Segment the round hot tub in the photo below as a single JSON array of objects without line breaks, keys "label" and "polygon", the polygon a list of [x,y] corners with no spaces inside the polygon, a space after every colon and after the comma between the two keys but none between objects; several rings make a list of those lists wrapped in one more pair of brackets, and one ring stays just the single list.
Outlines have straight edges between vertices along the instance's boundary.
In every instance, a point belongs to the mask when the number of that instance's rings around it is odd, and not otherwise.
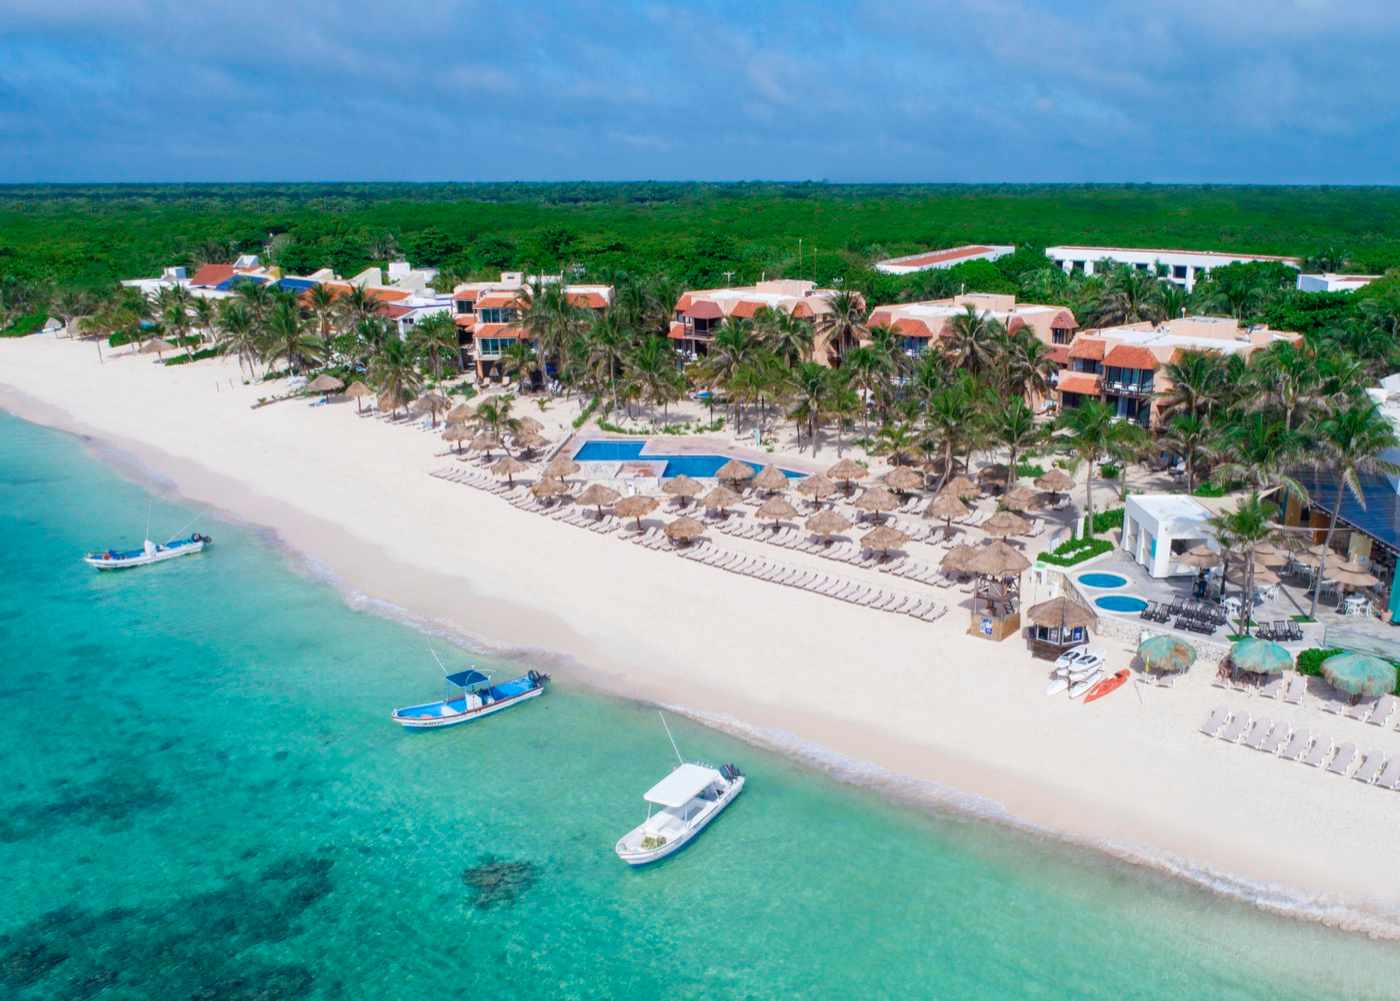
[{"label": "round hot tub", "polygon": [[1126,578],[1118,574],[1103,572],[1086,572],[1077,577],[1077,582],[1084,586],[1097,589],[1114,589],[1124,587],[1128,582]]},{"label": "round hot tub", "polygon": [[1149,603],[1140,597],[1129,595],[1105,595],[1095,599],[1094,603],[1096,607],[1112,612],[1128,614],[1136,614],[1148,607]]}]

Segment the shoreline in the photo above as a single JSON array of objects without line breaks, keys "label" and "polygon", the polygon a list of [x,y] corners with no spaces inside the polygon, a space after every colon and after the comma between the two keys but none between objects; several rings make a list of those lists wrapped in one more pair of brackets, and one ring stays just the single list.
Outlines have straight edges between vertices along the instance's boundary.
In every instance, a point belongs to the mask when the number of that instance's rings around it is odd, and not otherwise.
[{"label": "shoreline", "polygon": [[[1154,747],[1176,758],[1178,742],[1191,754],[1176,778],[1216,778],[1199,770],[1201,754],[1216,773],[1237,763],[1247,775],[1243,785],[1226,781],[1225,799],[1240,794],[1258,774],[1285,798],[1315,780],[1325,798],[1303,808],[1293,831],[1266,815],[1240,831],[1207,810],[1200,825],[1166,826],[1152,802],[1175,790],[1150,788],[1142,799],[1095,797],[1060,772],[1065,756],[1037,756],[1060,738],[1101,755],[1144,725],[1125,700],[1104,703],[1115,715],[1051,712],[1037,690],[1026,700],[1025,651],[1016,639],[995,645],[953,633],[963,614],[954,606],[937,626],[900,622],[864,665],[857,660],[885,620],[860,609],[832,608],[786,589],[740,580],[550,523],[468,490],[430,480],[418,456],[404,459],[413,479],[376,495],[379,524],[398,524],[384,507],[400,501],[399,520],[458,501],[473,524],[502,537],[483,561],[460,562],[461,546],[435,561],[420,549],[392,551],[370,531],[362,510],[331,509],[288,489],[287,466],[259,453],[259,436],[240,442],[233,427],[216,461],[190,443],[226,430],[183,399],[150,401],[169,420],[98,427],[96,418],[114,407],[112,399],[80,398],[69,388],[74,356],[48,373],[27,369],[21,388],[18,358],[0,376],[0,407],[23,419],[74,434],[111,466],[258,529],[306,570],[323,577],[354,607],[405,619],[419,628],[441,629],[494,656],[548,661],[570,680],[612,696],[663,705],[846,782],[919,806],[954,812],[1046,837],[1179,878],[1278,915],[1312,920],[1375,937],[1400,939],[1398,879],[1360,880],[1394,868],[1381,863],[1364,870],[1316,836],[1332,828],[1319,816],[1331,801],[1353,799],[1371,811],[1351,818],[1354,837],[1387,835],[1374,792],[1278,761],[1266,762],[1245,749],[1209,745],[1193,728]],[[533,527],[550,536],[545,551],[571,583],[607,577],[624,588],[653,585],[659,593],[637,599],[638,614],[619,608],[610,588],[534,594],[519,580],[478,575]],[[727,622],[745,639],[818,625],[832,629],[830,636],[782,635],[798,650],[787,660],[763,651],[753,656],[781,661],[765,672],[715,666],[707,651],[653,638],[634,626],[640,617],[712,642]],[[966,724],[948,740],[929,740],[926,733],[992,707],[1001,699],[1043,729],[1008,759],[965,739]],[[976,683],[950,690],[937,665],[893,661],[911,646],[984,657]],[[908,700],[831,708],[802,683],[810,685],[884,684]],[[338,432],[429,443],[429,435],[353,420],[353,412],[309,414],[292,402],[286,414],[339,425]],[[196,369],[147,371],[117,355],[101,367],[86,352],[80,360],[116,394],[125,375],[198,377]],[[710,616],[666,614],[675,593],[698,593],[714,611]],[[32,338],[30,361],[82,346]],[[1154,760],[1127,767],[1129,778],[1158,779],[1171,770]],[[1381,884],[1388,891],[1382,900],[1357,891]],[[530,643],[501,643],[500,635],[531,635]],[[1259,841],[1227,851],[1226,841]],[[818,665],[813,650],[837,663]],[[771,598],[757,617],[753,603]]]}]

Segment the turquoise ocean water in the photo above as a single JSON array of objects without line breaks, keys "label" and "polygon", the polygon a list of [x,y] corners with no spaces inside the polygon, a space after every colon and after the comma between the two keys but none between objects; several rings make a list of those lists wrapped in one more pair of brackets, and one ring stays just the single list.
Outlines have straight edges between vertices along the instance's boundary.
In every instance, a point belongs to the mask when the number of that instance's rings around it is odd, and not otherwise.
[{"label": "turquoise ocean water", "polygon": [[[84,548],[139,539],[152,496],[93,458],[77,440],[0,415],[0,886],[0,998],[243,1001],[282,999],[876,997],[989,998],[1394,998],[1400,988],[1400,947],[1278,918],[1179,882],[987,823],[902,808],[680,719],[672,724],[684,752],[713,761],[740,761],[751,779],[745,794],[697,843],[659,868],[632,872],[611,854],[612,841],[642,816],[640,793],[669,767],[670,751],[652,709],[580,692],[564,679],[543,699],[459,731],[405,735],[387,721],[389,708],[433,695],[437,682],[423,633],[350,608],[333,588],[304,574],[252,529],[201,516],[195,527],[217,539],[211,553],[129,573],[98,575],[77,560]],[[171,533],[199,512],[172,498],[154,498],[153,523]],[[456,663],[468,654],[433,640]],[[530,665],[486,664],[512,673]]]}]

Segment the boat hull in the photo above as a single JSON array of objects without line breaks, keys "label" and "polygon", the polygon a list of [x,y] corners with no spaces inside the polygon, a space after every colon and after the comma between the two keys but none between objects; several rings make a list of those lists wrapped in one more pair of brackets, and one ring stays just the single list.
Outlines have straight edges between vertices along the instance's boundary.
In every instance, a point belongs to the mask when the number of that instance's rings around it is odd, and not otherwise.
[{"label": "boat hull", "polygon": [[400,715],[403,710],[396,710],[391,717],[393,721],[410,730],[422,730],[437,729],[469,723],[504,710],[544,694],[544,687],[541,685],[522,693],[505,699],[500,699],[479,708],[462,712],[454,712],[448,715],[413,717]]},{"label": "boat hull", "polygon": [[1099,681],[1084,697],[1085,704],[1098,700],[1110,694],[1126,683],[1131,673],[1126,670],[1121,670],[1114,675]]},{"label": "boat hull", "polygon": [[91,554],[84,557],[84,562],[100,571],[119,570],[163,562],[173,559],[202,552],[206,544],[204,540],[189,542],[150,553],[143,552],[138,555],[128,557],[122,556],[107,558],[100,554]]},{"label": "boat hull", "polygon": [[1072,684],[1069,690],[1069,698],[1074,699],[1079,698],[1099,681],[1102,673],[1096,670],[1093,673],[1079,681]]},{"label": "boat hull", "polygon": [[730,782],[724,793],[695,818],[695,822],[682,833],[655,849],[630,849],[625,846],[626,840],[644,829],[644,823],[618,841],[614,851],[626,863],[634,867],[644,866],[659,861],[676,853],[697,837],[742,791],[746,780],[742,774]]}]

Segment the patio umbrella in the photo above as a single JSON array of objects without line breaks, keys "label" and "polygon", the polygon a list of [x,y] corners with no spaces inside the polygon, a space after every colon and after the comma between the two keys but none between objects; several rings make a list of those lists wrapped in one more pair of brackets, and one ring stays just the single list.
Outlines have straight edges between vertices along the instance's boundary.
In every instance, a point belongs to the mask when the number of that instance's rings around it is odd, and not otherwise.
[{"label": "patio umbrella", "polygon": [[981,491],[968,477],[961,475],[954,477],[945,484],[943,491],[952,493],[965,500],[978,495]]},{"label": "patio umbrella", "polygon": [[443,433],[443,440],[454,443],[454,450],[460,451],[460,443],[471,436],[471,432],[463,425],[449,425]]},{"label": "patio umbrella", "polygon": [[401,400],[397,399],[395,395],[391,393],[385,393],[380,396],[376,402],[378,408],[381,412],[394,413],[401,404]]},{"label": "patio umbrella", "polygon": [[746,480],[754,478],[756,473],[754,467],[748,463],[735,459],[731,459],[718,469],[715,475],[718,480],[732,484],[736,486]]},{"label": "patio umbrella", "polygon": [[159,338],[154,338],[143,345],[139,350],[139,354],[153,354],[161,355],[166,351],[174,351],[176,346],[163,339]]},{"label": "patio umbrella", "polygon": [[899,500],[885,487],[877,485],[866,489],[863,493],[852,505],[858,509],[876,515],[897,509],[900,505]]},{"label": "patio umbrella", "polygon": [[599,483],[592,483],[574,501],[582,506],[593,506],[597,508],[598,519],[602,519],[602,508],[616,502],[620,496],[616,490]]},{"label": "patio umbrella", "polygon": [[1058,626],[1062,628],[1086,628],[1094,626],[1097,620],[1095,614],[1082,604],[1064,595],[1062,595],[1031,607],[1026,613],[1026,617],[1032,624],[1042,626]]},{"label": "patio umbrella", "polygon": [[448,411],[444,418],[445,421],[450,424],[461,424],[466,422],[472,414],[472,409],[465,403],[460,403]]},{"label": "patio umbrella", "polygon": [[513,484],[513,475],[528,471],[529,467],[524,463],[510,456],[506,456],[491,466],[490,471],[497,476],[506,476],[509,483]]},{"label": "patio umbrella", "polygon": [[1221,555],[1203,544],[1192,548],[1178,558],[1177,562],[1198,569],[1204,569],[1217,566],[1221,563]]},{"label": "patio umbrella", "polygon": [[581,469],[580,464],[562,455],[557,455],[544,468],[542,475],[547,478],[555,478],[562,479],[577,474]]},{"label": "patio umbrella", "polygon": [[1034,484],[1041,489],[1052,494],[1065,493],[1073,487],[1073,479],[1060,468],[1054,467],[1039,477],[1035,479]]},{"label": "patio umbrella", "polygon": [[737,504],[741,498],[737,493],[726,487],[720,486],[711,490],[702,500],[703,506],[710,509],[718,509],[722,511]]},{"label": "patio umbrella", "polygon": [[922,490],[925,484],[924,476],[907,466],[897,466],[884,475],[883,481],[889,488],[902,493],[912,493]]},{"label": "patio umbrella", "polygon": [[1157,635],[1140,642],[1137,652],[1139,659],[1146,670],[1161,673],[1174,673],[1184,671],[1194,663],[1197,653],[1193,646],[1180,638],[1168,635]]},{"label": "patio umbrella", "polygon": [[542,436],[535,432],[527,431],[514,435],[513,440],[516,447],[526,452],[535,452],[547,446],[550,442]]},{"label": "patio umbrella", "polygon": [[[1280,577],[1267,567],[1256,565],[1253,571],[1253,581],[1255,585],[1269,586],[1280,582]],[[1234,563],[1226,575],[1226,580],[1230,583],[1243,586],[1246,582],[1247,566],[1242,563]]]},{"label": "patio umbrella", "polygon": [[814,475],[803,478],[799,481],[796,488],[798,492],[810,498],[814,501],[819,502],[837,492],[838,488],[831,480],[822,475]]},{"label": "patio umbrella", "polygon": [[531,485],[529,489],[534,496],[542,500],[563,496],[568,493],[568,486],[560,478],[546,477]]},{"label": "patio umbrella", "polygon": [[413,405],[413,411],[417,414],[429,413],[435,426],[438,412],[448,409],[451,405],[451,401],[440,393],[435,391],[425,394],[415,401]]},{"label": "patio umbrella", "polygon": [[772,520],[775,528],[778,522],[797,517],[798,512],[790,503],[781,497],[775,496],[765,501],[757,510],[756,517],[765,520]]},{"label": "patio umbrella", "polygon": [[666,525],[664,532],[673,543],[689,543],[702,536],[704,532],[704,527],[702,523],[693,518],[683,516],[675,519]]},{"label": "patio umbrella", "polygon": [[827,470],[826,474],[829,479],[842,482],[848,494],[853,481],[861,479],[868,475],[868,469],[852,459],[848,458],[839,461]]},{"label": "patio umbrella", "polygon": [[789,485],[789,479],[780,469],[770,464],[753,478],[753,485],[768,492],[778,492],[785,491]]},{"label": "patio umbrella", "polygon": [[683,505],[703,491],[703,485],[683,474],[665,480],[662,485],[662,490],[665,494],[680,498]]},{"label": "patio umbrella", "polygon": [[805,526],[807,530],[824,539],[828,539],[845,531],[851,527],[851,522],[833,510],[825,509],[807,519]]},{"label": "patio umbrella", "polygon": [[1331,580],[1345,587],[1370,587],[1378,584],[1379,580],[1364,567],[1354,562],[1349,561],[1333,567],[1328,567],[1325,573],[1325,579]]},{"label": "patio umbrella", "polygon": [[1274,642],[1256,637],[1246,637],[1234,643],[1230,652],[1230,661],[1237,669],[1254,674],[1280,674],[1292,668],[1293,664],[1292,656],[1287,649]]},{"label": "patio umbrella", "polygon": [[520,431],[538,435],[542,435],[545,429],[543,424],[536,419],[527,416],[517,419],[517,426]]},{"label": "patio umbrella", "polygon": [[945,519],[945,528],[950,529],[952,520],[963,520],[971,511],[955,493],[950,493],[946,489],[934,497],[925,510],[923,516],[929,519]]},{"label": "patio umbrella", "polygon": [[361,381],[356,381],[349,386],[345,393],[346,396],[356,400],[357,406],[357,412],[361,412],[362,406],[361,399],[373,396],[373,391]]},{"label": "patio umbrella", "polygon": [[1029,511],[1039,506],[1039,497],[1036,492],[1023,485],[1017,485],[1004,495],[1001,502],[1004,508],[1024,512]]},{"label": "patio umbrella", "polygon": [[1020,516],[1011,511],[1002,510],[995,513],[978,527],[982,528],[987,534],[1004,538],[1009,536],[1026,534],[1030,528],[1030,523]]},{"label": "patio umbrella", "polygon": [[304,392],[311,394],[322,394],[340,391],[344,386],[343,381],[328,373],[323,373],[304,386]]},{"label": "patio umbrella", "polygon": [[1031,562],[1025,555],[1001,540],[996,540],[975,550],[976,555],[968,562],[968,570],[983,576],[1001,578],[1016,576],[1023,572],[1031,566]]},{"label": "patio umbrella", "polygon": [[977,554],[978,550],[974,546],[964,544],[953,547],[946,553],[940,563],[940,569],[945,572],[964,573],[970,572],[970,564]]},{"label": "patio umbrella", "polygon": [[637,530],[641,529],[640,519],[654,510],[660,504],[656,498],[639,494],[622,498],[613,507],[613,513],[619,517],[635,519]]},{"label": "patio umbrella", "polygon": [[490,451],[501,446],[499,438],[490,432],[482,432],[473,437],[467,446],[470,451],[482,451],[486,453],[486,457],[489,458]]},{"label": "patio umbrella", "polygon": [[990,480],[1005,481],[1008,473],[1008,467],[1004,464],[998,463],[994,463],[983,467],[978,471],[977,476],[978,480]]},{"label": "patio umbrella", "polygon": [[1322,672],[1327,681],[1336,688],[1348,694],[1375,697],[1393,692],[1396,684],[1396,668],[1388,662],[1372,656],[1356,653],[1342,653],[1329,658],[1322,663]]},{"label": "patio umbrella", "polygon": [[908,542],[910,537],[904,532],[887,525],[882,525],[863,535],[860,541],[863,548],[869,550],[887,554],[901,548]]}]

